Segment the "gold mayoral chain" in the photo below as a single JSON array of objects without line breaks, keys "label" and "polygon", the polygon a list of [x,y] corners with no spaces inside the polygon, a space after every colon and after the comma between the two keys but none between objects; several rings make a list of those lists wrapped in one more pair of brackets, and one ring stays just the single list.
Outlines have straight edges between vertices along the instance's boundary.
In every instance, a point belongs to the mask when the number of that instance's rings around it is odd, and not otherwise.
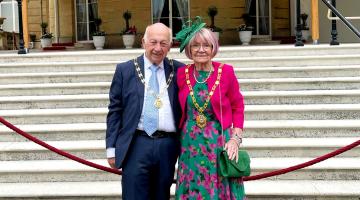
[{"label": "gold mayoral chain", "polygon": [[[212,88],[203,106],[201,108],[199,104],[198,104],[194,95],[194,92],[190,82],[189,75],[189,69],[190,65],[187,65],[186,69],[185,70],[186,78],[186,82],[189,88],[190,94],[191,97],[195,107],[198,111],[199,112],[197,116],[196,117],[196,123],[199,128],[203,128],[206,126],[207,122],[206,116],[203,113],[207,107],[210,100],[213,95],[216,88],[220,83],[220,81],[222,70],[223,64],[221,64],[218,69],[217,79],[216,79],[215,83]],[[194,65],[194,69],[195,71],[195,67]]]},{"label": "gold mayoral chain", "polygon": [[161,97],[169,86],[173,78],[174,74],[173,60],[171,58],[169,61],[172,68],[172,71],[167,81],[166,80],[166,85],[158,94],[152,90],[151,91],[151,87],[147,84],[146,83],[143,75],[141,71],[138,63],[136,59],[133,59],[134,64],[137,72],[138,76],[148,92],[155,97],[155,99],[154,106],[158,109],[160,109],[162,107],[163,103],[161,99]]}]

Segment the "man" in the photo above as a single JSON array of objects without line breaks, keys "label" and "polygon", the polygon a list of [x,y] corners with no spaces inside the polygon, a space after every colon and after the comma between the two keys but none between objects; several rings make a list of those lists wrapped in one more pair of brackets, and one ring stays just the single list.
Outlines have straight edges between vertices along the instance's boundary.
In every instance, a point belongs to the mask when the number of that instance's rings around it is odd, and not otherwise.
[{"label": "man", "polygon": [[112,168],[121,168],[123,172],[122,179],[122,196],[124,200],[140,199],[145,200],[151,199],[158,200],[170,199],[170,188],[173,180],[175,165],[180,149],[177,126],[180,118],[180,108],[178,100],[178,90],[176,82],[176,74],[177,68],[185,64],[165,58],[172,44],[172,30],[160,22],[147,27],[141,43],[146,53],[135,59],[117,65],[111,86],[109,95],[110,101],[107,122],[106,143],[108,162]]}]

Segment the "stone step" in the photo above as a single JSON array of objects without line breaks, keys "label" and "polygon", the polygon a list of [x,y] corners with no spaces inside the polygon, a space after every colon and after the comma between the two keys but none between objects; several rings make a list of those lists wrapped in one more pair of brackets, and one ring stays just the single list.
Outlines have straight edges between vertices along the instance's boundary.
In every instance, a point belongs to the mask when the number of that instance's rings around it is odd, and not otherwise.
[{"label": "stone step", "polygon": [[52,73],[58,72],[56,73],[65,72],[63,73],[70,72],[90,72],[94,73],[100,71],[110,71],[114,72],[116,67],[116,63],[124,62],[119,60],[111,60],[109,61],[71,61],[49,62],[41,62],[27,63],[25,64],[20,62],[10,63],[0,63],[0,73],[4,74],[9,73],[15,74],[20,73],[43,73],[48,72],[46,73],[54,72]]},{"label": "stone step", "polygon": [[[309,45],[299,48],[295,48],[294,45],[260,46],[238,46],[220,47],[220,50],[215,58],[232,57],[272,57],[280,55],[285,56],[297,56],[316,55],[320,56],[327,55],[344,55],[360,53],[359,49],[360,45],[358,44],[344,44],[337,46],[329,46],[325,44],[321,45]],[[20,62],[24,63],[41,62],[50,62],[73,61],[92,61],[123,60],[127,60],[138,56],[145,51],[142,49],[132,49],[130,50],[115,50],[93,51],[82,51],[60,52],[32,52],[28,54],[19,56],[15,53],[9,54],[1,54],[0,59],[5,61],[4,63]],[[171,48],[171,49],[168,55],[171,58],[186,58],[184,53],[179,53],[179,48]]]},{"label": "stone step", "polygon": [[355,90],[308,90],[286,91],[275,90],[273,91],[241,91],[245,99],[245,103],[248,105],[253,105],[276,104],[333,104],[356,104],[360,102],[360,90],[353,89]]},{"label": "stone step", "polygon": [[[242,91],[254,91],[283,90],[287,91],[296,90],[345,90],[349,89],[356,90],[360,90],[360,77],[332,77],[328,78],[282,78],[260,79],[238,79]],[[30,84],[22,84],[0,85],[0,96],[18,96],[41,95],[57,95],[61,94],[65,95],[74,94],[108,94],[111,82],[82,82],[80,83],[52,83]]]},{"label": "stone step", "polygon": [[[63,66],[58,63],[51,65],[51,72],[49,68],[47,72],[43,72],[44,69],[38,72],[24,72],[24,67],[19,64],[19,73],[12,73],[8,71],[0,74],[0,84],[43,83],[67,83],[88,82],[111,81],[113,77],[114,70],[116,63],[107,64],[103,63],[93,63],[95,62],[88,63],[81,62],[77,63],[69,63],[68,66]],[[353,77],[360,76],[360,65],[350,65],[348,66],[321,66],[299,67],[258,67],[248,68],[234,67],[238,78],[243,79],[272,78],[287,78],[291,77],[296,78],[302,78],[311,77],[315,78],[326,77]],[[92,71],[67,71],[65,70],[77,69],[81,66],[87,69],[87,70],[92,69]],[[45,67],[49,67],[49,63],[42,63]],[[29,70],[28,65],[25,69]],[[104,70],[109,68],[112,70]],[[58,70],[60,71],[53,71]]]},{"label": "stone step", "polygon": [[272,78],[264,79],[266,78],[256,79],[238,79],[242,91],[257,91],[280,90],[335,90],[356,89],[360,89],[360,77],[326,77],[324,78]]},{"label": "stone step", "polygon": [[[303,104],[299,105],[245,105],[245,119],[250,120],[329,120],[360,119],[360,104]],[[13,124],[54,124],[58,123],[62,124],[69,123],[105,123],[108,110],[105,106],[102,108],[69,108],[47,109],[42,109],[0,110],[0,115]]]},{"label": "stone step", "polygon": [[[356,141],[360,139],[359,137],[352,137],[348,138],[340,137],[334,138],[244,138],[244,148],[248,150],[250,155],[255,158],[256,157],[313,157],[322,155],[333,151]],[[31,142],[0,142],[0,160],[5,161],[28,160],[61,160],[65,158],[53,152],[51,152],[43,147]],[[77,141],[47,141],[50,145],[62,150],[69,152],[84,159],[101,159],[106,158],[105,151],[105,144],[104,140],[79,140]],[[360,152],[360,146],[352,150],[338,156],[340,157],[357,157]]]},{"label": "stone step", "polygon": [[360,65],[346,65],[344,66],[305,66],[296,67],[298,66],[284,67],[255,67],[249,68],[235,67],[234,69],[238,78],[242,79],[249,78],[291,78],[289,77],[298,78],[303,78],[310,77],[314,78],[325,77],[355,77],[360,76]]},{"label": "stone step", "polygon": [[0,74],[0,84],[5,85],[10,83],[13,84],[18,84],[41,83],[67,83],[88,82],[92,82],[111,81],[114,73],[114,71],[90,71],[88,72],[57,72],[35,73],[16,73]]},{"label": "stone step", "polygon": [[348,120],[360,119],[360,104],[303,104],[299,105],[245,105],[245,119],[248,120],[339,120],[350,119]]},{"label": "stone step", "polygon": [[[284,138],[288,137],[291,138],[318,137],[322,138],[327,137],[358,137],[360,132],[360,120],[254,120],[256,121],[246,120],[244,126],[245,129],[244,136],[248,138]],[[106,124],[104,123],[72,123],[70,124],[38,124],[16,125],[18,127],[22,130],[29,133],[42,140],[47,140],[51,141],[58,140],[86,140],[90,139],[97,140],[101,140],[105,138]],[[0,140],[2,142],[12,142],[27,141],[26,139],[6,127],[1,125],[0,130],[1,135]]]},{"label": "stone step", "polygon": [[[332,104],[330,103],[339,104],[360,104],[360,90],[300,90],[298,91],[241,91],[244,96],[246,105],[291,104]],[[80,94],[78,95],[66,95],[34,96],[0,96],[0,110],[9,109],[36,109],[59,108],[76,108],[99,107],[108,107],[108,94]]]},{"label": "stone step", "polygon": [[109,103],[109,98],[108,94],[78,94],[74,95],[61,95],[39,96],[6,96],[4,97],[0,96],[0,110],[7,109],[35,109],[58,108],[76,108],[99,107],[107,107]]},{"label": "stone step", "polygon": [[[101,181],[117,181],[121,179],[121,176],[93,168],[71,160],[38,160],[34,161],[2,161],[0,164],[0,183],[29,182],[52,182],[66,181],[70,182]],[[329,159],[303,169],[276,176],[267,178],[269,180],[294,180],[298,179],[309,180],[360,180],[360,161],[356,158],[331,158]],[[312,160],[313,158],[252,158],[251,163],[252,175],[254,175],[282,169]],[[109,166],[105,159],[99,159],[97,160],[89,160],[89,161],[105,166]]]},{"label": "stone step", "polygon": [[[360,64],[360,58],[359,54],[348,54],[346,55],[327,55],[317,56],[312,55],[304,56],[283,56],[261,57],[217,57],[213,59],[215,61],[230,64],[236,68],[253,68],[254,66],[259,67],[295,67],[320,66],[324,67],[329,66],[352,66]],[[58,61],[53,61],[43,62],[39,61],[31,63],[13,62],[2,62],[0,65],[0,73],[25,73],[48,72],[57,72],[80,71],[114,71],[116,64],[127,61],[129,59],[119,60],[113,58],[109,60],[94,60],[88,59],[82,62],[76,57],[73,59]],[[186,58],[179,58],[178,61],[188,64],[193,62]]]},{"label": "stone step", "polygon": [[[276,200],[294,200],[298,199],[311,200],[315,199],[324,200],[358,200],[360,193],[360,182],[357,180],[350,181],[336,180],[331,181],[315,180],[258,180],[254,181],[249,181],[245,182],[245,192],[248,198],[252,200],[254,199],[259,200],[268,199],[270,198]],[[98,199],[110,200],[111,199],[120,199],[122,194],[120,181],[95,181],[91,182],[50,182],[28,183],[0,183],[0,198],[19,200],[40,198],[43,199],[57,199],[72,200],[79,199],[83,200]],[[171,190],[171,196],[174,196],[175,192],[175,184],[173,184]]]}]

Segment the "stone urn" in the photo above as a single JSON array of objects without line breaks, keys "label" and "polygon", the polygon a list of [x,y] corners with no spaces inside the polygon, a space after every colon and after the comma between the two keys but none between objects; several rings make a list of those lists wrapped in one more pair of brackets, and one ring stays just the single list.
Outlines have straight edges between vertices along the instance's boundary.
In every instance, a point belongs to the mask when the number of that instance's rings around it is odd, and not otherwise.
[{"label": "stone urn", "polygon": [[239,37],[242,44],[243,45],[249,45],[250,42],[252,37],[252,31],[239,31]]},{"label": "stone urn", "polygon": [[102,50],[105,44],[105,36],[93,36],[93,42],[96,50]]},{"label": "stone urn", "polygon": [[125,47],[125,48],[129,49],[127,48],[132,48],[134,44],[135,40],[135,35],[133,34],[124,34],[123,36],[122,34],[123,43]]}]

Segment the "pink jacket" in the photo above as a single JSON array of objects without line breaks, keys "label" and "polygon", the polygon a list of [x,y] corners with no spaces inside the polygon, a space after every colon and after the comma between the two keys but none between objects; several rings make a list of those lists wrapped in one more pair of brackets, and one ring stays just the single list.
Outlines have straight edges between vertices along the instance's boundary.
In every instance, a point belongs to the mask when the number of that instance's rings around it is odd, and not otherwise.
[{"label": "pink jacket", "polygon": [[[244,102],[243,97],[239,89],[239,85],[232,66],[224,64],[222,73],[220,83],[215,90],[210,102],[216,116],[221,123],[220,112],[220,97],[219,92],[221,87],[222,116],[222,125],[223,129],[227,129],[233,125],[233,127],[243,128],[244,118]],[[189,89],[186,83],[186,79],[185,72],[186,67],[182,67],[178,69],[177,76],[177,83],[179,87],[179,100],[182,110],[182,114],[179,127],[182,128],[184,122],[186,118],[186,113],[185,109],[186,105],[186,101],[189,94]],[[217,76],[219,67],[221,63],[213,62],[214,72],[209,78],[207,82],[209,92],[215,83]],[[193,76],[194,65],[192,64],[189,69],[189,76],[191,85],[194,86],[196,82]]]}]

